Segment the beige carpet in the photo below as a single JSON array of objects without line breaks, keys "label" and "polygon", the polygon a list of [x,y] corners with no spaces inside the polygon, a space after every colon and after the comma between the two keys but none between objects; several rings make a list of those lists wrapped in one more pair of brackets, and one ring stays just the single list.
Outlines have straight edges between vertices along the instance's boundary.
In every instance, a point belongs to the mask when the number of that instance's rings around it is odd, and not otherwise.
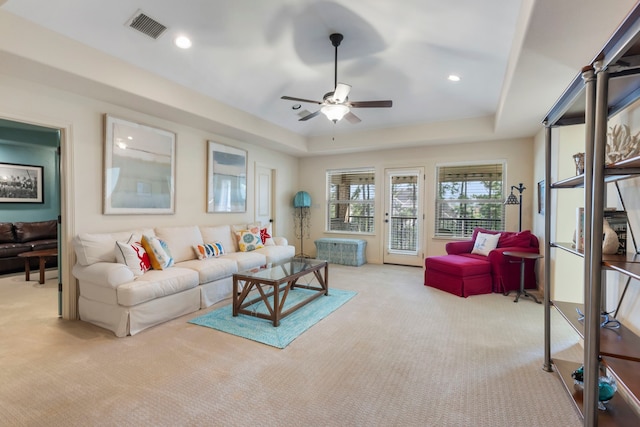
[{"label": "beige carpet", "polygon": [[[282,350],[186,322],[201,311],[149,329],[133,337],[117,338],[107,331],[87,323],[60,320],[57,316],[57,279],[51,278],[43,285],[23,281],[23,275],[0,278],[0,426],[481,426],[581,426],[581,421],[556,375],[543,371],[543,307],[525,299],[514,305],[513,298],[497,294],[461,298],[423,286],[422,268],[374,265],[351,267],[330,265],[330,286],[358,291],[358,295]],[[577,338],[553,311],[553,350],[578,361],[581,353]]]}]

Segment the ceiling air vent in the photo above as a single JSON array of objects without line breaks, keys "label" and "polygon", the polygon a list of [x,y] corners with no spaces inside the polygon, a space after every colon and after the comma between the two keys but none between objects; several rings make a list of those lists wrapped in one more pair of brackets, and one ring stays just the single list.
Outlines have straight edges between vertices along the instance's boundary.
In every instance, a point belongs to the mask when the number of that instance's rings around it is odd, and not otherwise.
[{"label": "ceiling air vent", "polygon": [[128,26],[154,39],[159,38],[163,34],[167,27],[161,24],[141,11],[139,10],[128,23]]}]

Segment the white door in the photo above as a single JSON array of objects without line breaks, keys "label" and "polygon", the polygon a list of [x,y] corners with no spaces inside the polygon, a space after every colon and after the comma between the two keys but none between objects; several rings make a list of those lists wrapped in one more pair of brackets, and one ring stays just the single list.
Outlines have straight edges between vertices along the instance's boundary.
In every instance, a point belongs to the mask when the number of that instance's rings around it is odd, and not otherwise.
[{"label": "white door", "polygon": [[384,237],[385,248],[383,256],[383,263],[417,266],[422,266],[424,259],[424,250],[422,246],[424,230],[424,168],[387,169],[385,175],[385,198]]},{"label": "white door", "polygon": [[[273,209],[272,195],[275,193],[272,187],[274,179],[275,170],[258,164],[256,162],[255,171],[255,187],[256,191],[255,196],[255,221],[259,221],[264,225],[269,223],[273,223]],[[272,233],[275,233],[275,224],[272,224]]]}]

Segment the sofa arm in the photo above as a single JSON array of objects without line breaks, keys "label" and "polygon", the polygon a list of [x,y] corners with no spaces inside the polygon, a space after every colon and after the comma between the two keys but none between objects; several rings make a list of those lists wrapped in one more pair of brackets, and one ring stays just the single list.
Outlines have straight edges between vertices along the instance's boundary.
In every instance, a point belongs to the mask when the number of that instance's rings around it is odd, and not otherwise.
[{"label": "sofa arm", "polygon": [[88,282],[110,288],[116,288],[120,285],[134,281],[135,277],[132,271],[126,265],[118,263],[99,262],[86,266],[78,264],[74,265],[71,273],[79,280]]},{"label": "sofa arm", "polygon": [[[540,250],[536,247],[501,247],[490,252],[488,256],[491,266],[492,275],[494,279],[494,292],[505,292],[518,289],[520,281],[520,264],[517,258],[513,258],[509,256],[505,256],[504,252],[510,251],[515,252],[525,252],[538,254]],[[525,259],[525,288],[533,288],[536,286],[535,265],[536,259]]]},{"label": "sofa arm", "polygon": [[288,240],[284,237],[273,237],[273,240],[276,246],[288,246]]},{"label": "sofa arm", "polygon": [[470,240],[471,241],[462,241],[448,242],[445,247],[447,254],[451,255],[452,254],[470,253],[472,250],[474,245],[474,241]]}]

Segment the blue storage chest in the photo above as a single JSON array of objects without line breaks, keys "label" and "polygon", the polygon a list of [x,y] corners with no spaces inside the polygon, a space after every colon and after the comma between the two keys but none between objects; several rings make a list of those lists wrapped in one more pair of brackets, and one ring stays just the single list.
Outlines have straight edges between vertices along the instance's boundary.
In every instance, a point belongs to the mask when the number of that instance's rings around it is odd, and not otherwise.
[{"label": "blue storage chest", "polygon": [[316,258],[326,260],[331,263],[353,266],[359,266],[366,263],[366,256],[365,252],[366,246],[366,241],[361,239],[333,238],[322,238],[315,240],[316,252],[317,250]]}]

